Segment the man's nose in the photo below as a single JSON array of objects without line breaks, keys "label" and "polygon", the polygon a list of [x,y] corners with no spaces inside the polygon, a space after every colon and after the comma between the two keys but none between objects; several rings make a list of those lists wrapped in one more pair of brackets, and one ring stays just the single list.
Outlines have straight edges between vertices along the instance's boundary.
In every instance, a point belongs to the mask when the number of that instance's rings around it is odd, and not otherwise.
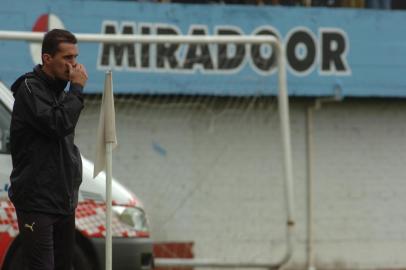
[{"label": "man's nose", "polygon": [[74,59],[71,59],[68,61],[70,65],[71,64],[73,66],[75,66],[77,63],[76,59],[72,58]]}]

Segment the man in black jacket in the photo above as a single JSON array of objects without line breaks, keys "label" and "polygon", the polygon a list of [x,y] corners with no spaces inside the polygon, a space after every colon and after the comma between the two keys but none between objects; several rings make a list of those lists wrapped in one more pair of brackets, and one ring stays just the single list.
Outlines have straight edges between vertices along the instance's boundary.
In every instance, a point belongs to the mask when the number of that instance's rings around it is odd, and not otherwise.
[{"label": "man in black jacket", "polygon": [[[82,92],[87,80],[87,74],[84,66],[76,61],[78,55],[77,42],[75,36],[66,30],[55,29],[45,34],[42,45],[42,64],[35,67],[33,71],[18,78],[11,88],[15,98],[12,116],[10,132],[11,151],[13,168],[10,178],[11,184],[9,191],[9,196],[15,207],[21,236],[25,269],[37,270],[71,269],[75,237],[75,210],[78,200],[78,190],[82,180],[82,166],[80,153],[74,142],[74,132],[80,113],[83,108]],[[69,82],[69,91],[64,90]]]}]

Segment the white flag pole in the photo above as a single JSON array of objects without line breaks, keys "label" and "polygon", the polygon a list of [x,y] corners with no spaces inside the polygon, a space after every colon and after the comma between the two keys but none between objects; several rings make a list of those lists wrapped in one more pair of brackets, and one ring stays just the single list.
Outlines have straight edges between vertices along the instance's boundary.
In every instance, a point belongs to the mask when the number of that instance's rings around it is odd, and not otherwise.
[{"label": "white flag pole", "polygon": [[113,143],[107,141],[106,146],[106,202],[107,206],[106,213],[106,245],[105,249],[106,265],[106,270],[112,270],[112,231],[111,227],[112,219],[112,153]]},{"label": "white flag pole", "polygon": [[94,177],[96,177],[99,173],[105,169],[106,183],[106,219],[105,250],[105,270],[112,270],[112,151],[117,146],[117,142],[115,126],[115,120],[114,97],[113,91],[112,72],[107,70],[105,77],[105,83],[101,106],[99,124],[97,136],[97,140],[96,155],[94,169]]},{"label": "white flag pole", "polygon": [[105,123],[104,130],[106,150],[105,149],[106,173],[106,206],[106,245],[105,250],[106,254],[106,270],[112,270],[112,153],[113,149],[117,144],[116,134],[115,127],[115,121],[114,98],[113,89],[112,74],[111,70],[106,72],[104,99],[103,101],[104,109],[104,119]]}]

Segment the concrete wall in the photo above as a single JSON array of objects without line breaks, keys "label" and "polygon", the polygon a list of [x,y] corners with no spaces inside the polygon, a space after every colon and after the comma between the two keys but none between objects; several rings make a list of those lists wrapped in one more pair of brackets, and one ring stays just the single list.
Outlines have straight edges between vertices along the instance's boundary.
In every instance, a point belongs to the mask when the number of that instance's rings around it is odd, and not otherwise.
[{"label": "concrete wall", "polygon": [[[229,261],[237,260],[274,261],[282,257],[285,247],[285,220],[282,153],[279,122],[275,100],[252,103],[233,100],[203,99],[199,100],[165,99],[160,102],[145,99],[117,102],[117,124],[119,145],[114,154],[114,175],[143,200],[150,219],[153,238],[158,241],[195,241],[195,258],[217,258]],[[406,101],[384,100],[346,100],[336,104],[327,104],[314,114],[315,170],[314,186],[315,244],[316,261],[319,268],[336,268],[366,269],[406,267],[406,231],[406,213],[403,209],[406,202],[405,168],[406,160]],[[310,100],[291,100],[291,119],[297,223],[295,239],[295,252],[291,266],[302,266],[306,260],[306,175],[305,112]],[[88,102],[77,129],[77,142],[83,154],[90,159],[95,155],[94,143],[98,118],[98,102]]]}]

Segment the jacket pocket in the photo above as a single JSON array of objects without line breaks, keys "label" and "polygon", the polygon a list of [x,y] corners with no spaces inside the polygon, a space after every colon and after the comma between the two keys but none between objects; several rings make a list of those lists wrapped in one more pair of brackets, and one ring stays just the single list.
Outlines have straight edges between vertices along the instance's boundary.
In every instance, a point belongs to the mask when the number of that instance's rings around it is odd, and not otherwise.
[{"label": "jacket pocket", "polygon": [[16,207],[23,206],[24,202],[27,198],[35,185],[35,166],[33,162],[33,151],[32,146],[27,149],[25,149],[21,152],[17,162],[14,165],[12,172],[10,176],[10,182],[11,184],[8,191],[8,195],[10,199]]}]

